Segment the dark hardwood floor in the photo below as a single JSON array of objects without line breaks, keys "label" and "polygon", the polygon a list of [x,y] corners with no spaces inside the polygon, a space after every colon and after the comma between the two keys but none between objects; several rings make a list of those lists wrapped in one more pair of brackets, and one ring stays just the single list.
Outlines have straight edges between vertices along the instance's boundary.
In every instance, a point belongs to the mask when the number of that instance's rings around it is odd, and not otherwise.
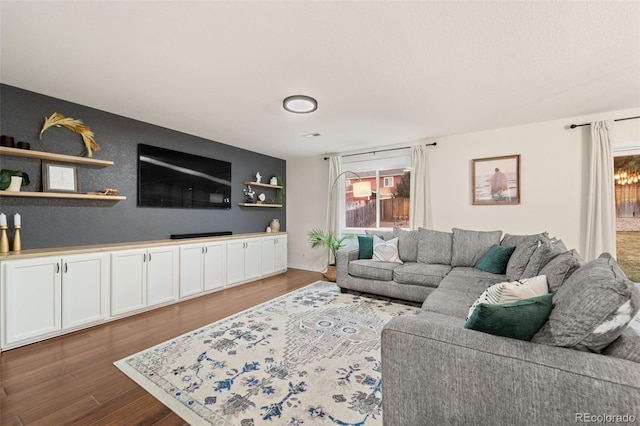
[{"label": "dark hardwood floor", "polygon": [[0,424],[4,426],[23,425],[63,425],[68,424],[91,425],[181,425],[186,423],[117,369],[113,362],[167,340],[307,285],[323,278],[320,273],[289,269],[286,273],[130,317],[23,347],[0,353]]}]

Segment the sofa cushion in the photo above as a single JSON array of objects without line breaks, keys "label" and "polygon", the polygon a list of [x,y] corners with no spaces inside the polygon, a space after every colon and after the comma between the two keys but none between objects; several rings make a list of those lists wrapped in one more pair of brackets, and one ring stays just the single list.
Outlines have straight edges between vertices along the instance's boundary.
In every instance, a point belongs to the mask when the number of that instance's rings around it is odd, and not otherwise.
[{"label": "sofa cushion", "polygon": [[383,281],[392,281],[393,277],[393,270],[400,264],[396,263],[375,261],[367,259],[363,259],[361,260],[353,260],[348,263],[348,273],[353,276]]},{"label": "sofa cushion", "polygon": [[640,336],[633,329],[629,327],[611,344],[602,351],[602,354],[628,360],[638,363],[640,363]]},{"label": "sofa cushion", "polygon": [[486,272],[490,272],[496,274],[505,274],[507,269],[507,265],[516,247],[507,247],[494,244],[482,257],[477,263],[476,268]]},{"label": "sofa cushion", "polygon": [[433,287],[437,287],[438,285],[451,269],[451,266],[447,265],[429,265],[413,262],[409,262],[399,266],[393,270],[393,278],[395,282],[404,284],[419,285]]},{"label": "sofa cushion", "polygon": [[554,258],[558,255],[568,251],[562,240],[543,238],[539,243],[537,248],[534,251],[521,277],[522,278],[527,278],[539,275],[541,270],[545,266]]},{"label": "sofa cushion", "polygon": [[472,301],[476,299],[480,294],[490,286],[494,284],[506,281],[506,276],[485,272],[473,267],[457,267],[452,269],[442,281],[438,288],[466,292],[471,293],[473,297]]},{"label": "sofa cushion", "polygon": [[400,228],[393,228],[394,236],[398,238],[398,250],[400,259],[404,262],[417,262],[418,254],[419,230],[408,231]]},{"label": "sofa cushion", "polygon": [[448,315],[465,320],[470,306],[477,297],[478,293],[475,293],[437,288],[427,297],[422,306],[422,309],[430,313],[433,312],[445,315]]},{"label": "sofa cushion", "polygon": [[546,275],[550,292],[555,293],[572,274],[585,263],[581,256],[574,250],[571,250],[556,256],[550,261],[539,271],[539,275]]},{"label": "sofa cushion", "polygon": [[419,263],[451,265],[452,255],[452,251],[453,233],[449,232],[444,232],[422,228],[418,228],[419,235],[418,252],[417,260]]},{"label": "sofa cushion", "polygon": [[372,260],[375,261],[400,263],[403,263],[399,256],[398,249],[398,238],[393,238],[393,239],[386,241],[378,239],[374,239],[374,244]]},{"label": "sofa cushion", "polygon": [[547,236],[545,232],[540,234],[528,235],[517,235],[505,234],[505,235],[500,244],[507,247],[516,247],[514,252],[509,261],[506,270],[506,274],[508,279],[513,281],[521,278],[524,271],[533,253],[538,246],[538,243],[543,236]]},{"label": "sofa cushion", "polygon": [[545,322],[552,310],[552,294],[548,294],[540,296],[502,304],[493,304],[483,303],[479,304],[463,327],[490,334],[529,341]]},{"label": "sofa cushion", "polygon": [[554,295],[553,299],[555,306],[547,322],[533,338],[534,342],[555,346],[567,347],[599,353],[606,347],[618,338],[640,309],[640,290],[626,277],[610,254],[604,253],[597,259],[586,264],[573,273]]},{"label": "sofa cushion", "polygon": [[450,266],[475,266],[478,261],[489,249],[493,244],[499,244],[502,231],[476,231],[453,228],[452,261]]},{"label": "sofa cushion", "polygon": [[373,253],[374,239],[381,239],[377,236],[371,236],[367,235],[363,236],[358,234],[358,249],[359,247],[358,255],[358,259],[372,259]]},{"label": "sofa cushion", "polygon": [[471,317],[476,307],[482,303],[489,304],[500,304],[519,301],[533,297],[541,296],[549,293],[548,288],[547,281],[545,276],[539,276],[514,282],[504,282],[495,284],[486,289],[471,306],[468,313],[467,319]]}]

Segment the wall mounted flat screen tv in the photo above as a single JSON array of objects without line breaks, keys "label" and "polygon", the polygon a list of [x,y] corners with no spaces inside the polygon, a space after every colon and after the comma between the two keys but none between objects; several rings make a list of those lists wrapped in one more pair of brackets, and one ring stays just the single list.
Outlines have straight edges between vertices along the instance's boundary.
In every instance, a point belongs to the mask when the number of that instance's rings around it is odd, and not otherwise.
[{"label": "wall mounted flat screen tv", "polygon": [[199,208],[231,209],[231,163],[195,155],[143,144],[138,144],[138,191],[137,206],[142,207]]}]

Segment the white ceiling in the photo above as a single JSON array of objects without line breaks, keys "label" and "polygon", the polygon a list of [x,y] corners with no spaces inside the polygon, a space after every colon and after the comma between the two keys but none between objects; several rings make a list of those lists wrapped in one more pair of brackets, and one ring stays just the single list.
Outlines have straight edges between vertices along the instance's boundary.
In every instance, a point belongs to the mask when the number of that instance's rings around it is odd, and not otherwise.
[{"label": "white ceiling", "polygon": [[[1,82],[7,84],[284,159],[416,142],[422,139],[549,120],[640,106],[640,1],[455,2],[451,1],[405,2],[341,2],[317,1],[115,2],[1,1]],[[289,114],[281,108],[284,96],[303,93],[318,98],[319,110],[309,115]],[[323,136],[311,139],[301,135],[319,131]]]}]

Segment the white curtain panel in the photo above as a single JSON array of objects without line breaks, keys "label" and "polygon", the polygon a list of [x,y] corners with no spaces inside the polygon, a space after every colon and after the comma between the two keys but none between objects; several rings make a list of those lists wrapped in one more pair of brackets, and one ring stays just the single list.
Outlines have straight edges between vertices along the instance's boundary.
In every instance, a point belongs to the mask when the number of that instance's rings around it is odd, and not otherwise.
[{"label": "white curtain panel", "polygon": [[614,183],[613,160],[611,147],[612,143],[612,137],[613,121],[591,122],[591,142],[589,146],[589,177],[585,260],[589,261],[595,259],[603,252],[607,252],[616,257],[616,224]]},{"label": "white curtain panel", "polygon": [[328,158],[329,164],[328,191],[327,213],[326,224],[326,229],[334,233],[334,235],[339,236],[340,228],[339,196],[340,192],[338,185],[334,187],[333,184],[340,174],[342,166],[342,160],[340,156],[332,156]]},{"label": "white curtain panel", "polygon": [[414,230],[420,227],[430,229],[432,225],[431,210],[431,199],[430,186],[428,178],[428,147],[421,144],[412,147],[411,156],[411,165],[412,169],[410,183],[410,229]]}]

